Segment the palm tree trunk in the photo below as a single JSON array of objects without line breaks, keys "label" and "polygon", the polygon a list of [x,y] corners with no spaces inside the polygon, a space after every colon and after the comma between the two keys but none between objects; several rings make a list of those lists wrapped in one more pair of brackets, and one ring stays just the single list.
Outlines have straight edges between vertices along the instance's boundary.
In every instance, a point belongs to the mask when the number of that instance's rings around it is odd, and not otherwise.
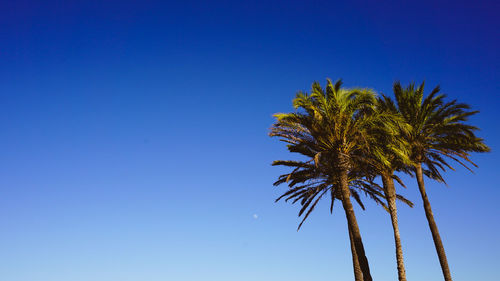
[{"label": "palm tree trunk", "polygon": [[342,200],[343,207],[345,212],[347,221],[352,234],[355,248],[361,270],[363,274],[363,281],[372,281],[372,279],[367,258],[366,258],[361,236],[355,215],[352,204],[350,200],[350,194],[348,185],[347,170],[343,170],[340,174],[340,180]]},{"label": "palm tree trunk", "polygon": [[390,215],[393,229],[396,249],[396,257],[397,261],[398,277],[399,281],[406,281],[406,276],[403,256],[403,252],[401,243],[399,230],[398,223],[396,203],[396,194],[394,185],[394,181],[390,173],[382,174],[382,178],[384,189],[385,197],[386,197]]},{"label": "palm tree trunk", "polygon": [[351,250],[353,262],[353,266],[355,281],[363,281],[363,275],[360,267],[359,262],[354,243],[351,229],[348,226]]},{"label": "palm tree trunk", "polygon": [[441,240],[436,222],[435,222],[431,206],[426,193],[424,183],[422,168],[420,162],[416,167],[416,175],[419,188],[423,202],[425,212],[432,235],[444,277],[445,281],[452,281],[451,275],[448,264],[443,244]]}]

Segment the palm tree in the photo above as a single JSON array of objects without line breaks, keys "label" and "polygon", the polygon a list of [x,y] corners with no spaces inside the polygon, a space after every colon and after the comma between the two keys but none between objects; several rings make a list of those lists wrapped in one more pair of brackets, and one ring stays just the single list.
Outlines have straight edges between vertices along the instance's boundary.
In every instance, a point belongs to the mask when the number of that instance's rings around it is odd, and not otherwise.
[{"label": "palm tree", "polygon": [[[296,153],[300,153],[308,158],[308,162],[279,162],[275,165],[286,165],[296,168],[285,178],[281,177],[277,183],[291,181],[289,185],[293,188],[284,194],[296,194],[293,198],[298,197],[302,199],[301,204],[304,206],[299,213],[300,216],[310,204],[312,210],[322,196],[329,190],[328,186],[337,186],[338,193],[342,203],[357,257],[363,276],[363,280],[372,280],[369,267],[352,203],[350,199],[351,194],[355,199],[357,195],[349,187],[349,173],[356,170],[356,163],[361,161],[362,153],[375,138],[370,132],[370,128],[382,121],[391,119],[389,114],[379,113],[375,110],[376,96],[371,90],[363,89],[347,89],[341,88],[342,82],[338,81],[334,84],[328,79],[325,91],[317,82],[313,83],[311,95],[302,92],[298,93],[293,101],[296,112],[275,114],[277,120],[271,128],[270,135],[278,137],[283,141],[288,143],[288,151]],[[310,189],[319,191],[314,197],[307,194]],[[304,177],[311,181],[298,180],[295,184],[292,177],[298,178]],[[323,179],[317,179],[323,173]],[[305,184],[294,187],[298,183]]]},{"label": "palm tree", "polygon": [[[445,252],[426,192],[423,178],[424,174],[433,179],[444,182],[440,172],[448,168],[454,170],[447,160],[451,159],[469,169],[468,164],[476,166],[469,158],[471,152],[489,152],[489,147],[484,144],[483,140],[474,135],[478,128],[465,123],[469,117],[479,112],[471,111],[467,104],[459,103],[455,100],[448,102],[444,101],[445,95],[439,93],[439,86],[433,89],[429,95],[424,98],[424,82],[417,89],[413,83],[403,89],[399,82],[395,82],[393,88],[398,110],[409,126],[408,132],[404,135],[405,141],[409,144],[410,156],[423,202],[425,212],[432,235],[444,277],[446,281],[452,280]],[[425,164],[426,170],[421,166]]]},{"label": "palm tree", "polygon": [[[384,199],[387,201],[387,211],[389,212],[393,229],[395,243],[398,278],[401,281],[406,281],[403,253],[400,236],[398,223],[396,201],[396,193],[394,180],[398,181],[403,187],[405,187],[402,181],[393,173],[396,171],[408,172],[408,165],[412,163],[409,157],[408,145],[400,135],[407,131],[408,127],[404,120],[400,115],[394,103],[389,97],[383,95],[377,99],[377,105],[376,110],[380,113],[385,113],[393,116],[390,120],[383,120],[384,123],[377,124],[371,128],[371,134],[376,136],[375,142],[369,144],[368,151],[364,152],[365,156],[362,158],[365,162],[362,168],[365,172],[371,170],[371,175],[379,175],[382,179]],[[413,208],[413,203],[407,200],[406,204]]]}]

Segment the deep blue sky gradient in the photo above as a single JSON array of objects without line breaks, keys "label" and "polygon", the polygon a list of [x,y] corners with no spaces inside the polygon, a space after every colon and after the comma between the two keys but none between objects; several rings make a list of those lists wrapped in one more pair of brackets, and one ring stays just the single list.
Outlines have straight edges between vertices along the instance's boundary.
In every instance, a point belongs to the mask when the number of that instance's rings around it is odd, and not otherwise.
[{"label": "deep blue sky gradient", "polygon": [[[393,81],[427,81],[427,91],[439,83],[445,93],[482,111],[471,119],[493,150],[490,154],[472,156],[479,166],[474,175],[461,168],[446,174],[449,187],[428,181],[428,190],[455,280],[493,280],[500,258],[498,196],[499,131],[498,126],[499,34],[499,1],[460,1],[403,3],[399,1],[365,2],[356,0],[346,4],[329,1],[237,1],[168,3],[164,1],[2,1],[0,9],[0,280],[12,281],[147,280],[209,281],[300,280],[353,280],[345,217],[339,203],[330,216],[327,202],[317,208],[300,232],[296,232],[298,206],[272,202],[286,187],[272,188],[272,183],[283,169],[269,166],[273,160],[290,158],[283,144],[267,136],[274,112],[291,111],[291,100],[297,90],[309,90],[312,81],[342,78],[347,87],[365,86],[390,94]],[[413,209],[400,205],[400,225],[409,280],[443,280],[414,180],[407,179],[408,190],[400,190],[417,204]],[[356,209],[374,280],[397,280],[390,218],[381,208],[367,201],[367,212]]]}]

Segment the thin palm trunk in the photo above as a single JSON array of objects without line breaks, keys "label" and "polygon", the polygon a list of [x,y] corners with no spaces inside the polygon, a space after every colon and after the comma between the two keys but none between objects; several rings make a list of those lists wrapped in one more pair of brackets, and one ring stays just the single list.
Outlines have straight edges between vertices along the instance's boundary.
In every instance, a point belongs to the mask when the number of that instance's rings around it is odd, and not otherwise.
[{"label": "thin palm trunk", "polygon": [[396,253],[398,276],[399,281],[406,281],[406,276],[403,256],[403,252],[401,243],[398,223],[396,203],[396,194],[395,190],[394,181],[391,174],[387,173],[382,175],[382,179],[384,188],[385,197],[386,197],[390,215],[394,234]]},{"label": "thin palm trunk", "polygon": [[422,168],[420,162],[416,167],[416,175],[419,188],[423,202],[423,204],[428,223],[431,231],[435,246],[439,259],[443,274],[446,281],[452,281],[451,275],[446,256],[444,248],[438,229],[437,225],[434,218],[430,203],[425,190]]},{"label": "thin palm trunk", "polygon": [[350,193],[348,183],[347,170],[343,170],[340,174],[340,181],[343,207],[345,212],[349,227],[351,231],[356,252],[361,270],[363,274],[363,281],[372,281],[368,261],[366,257],[362,240],[361,236],[355,215],[352,204],[350,200]]},{"label": "thin palm trunk", "polygon": [[355,245],[354,244],[352,232],[350,228],[351,227],[348,227],[349,231],[349,235],[351,250],[353,262],[353,266],[355,281],[363,281],[363,276],[359,263],[358,257],[356,253]]}]

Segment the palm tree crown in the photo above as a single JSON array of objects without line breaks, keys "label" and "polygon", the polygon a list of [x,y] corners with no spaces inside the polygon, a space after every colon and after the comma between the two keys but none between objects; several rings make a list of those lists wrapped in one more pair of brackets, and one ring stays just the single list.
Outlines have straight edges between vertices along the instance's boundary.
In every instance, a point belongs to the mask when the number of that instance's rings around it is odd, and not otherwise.
[{"label": "palm tree crown", "polygon": [[469,169],[468,164],[476,166],[469,158],[471,152],[489,152],[489,147],[484,144],[484,140],[476,136],[477,127],[467,124],[468,118],[479,111],[469,111],[470,105],[459,103],[455,100],[448,102],[443,101],[447,97],[443,94],[439,94],[440,86],[435,87],[428,96],[424,98],[424,82],[417,89],[413,83],[403,90],[401,83],[397,82],[393,86],[398,110],[409,125],[409,129],[405,137],[411,148],[411,159],[416,163],[424,163],[428,169],[426,174],[440,181],[444,181],[440,172],[448,168],[453,170],[452,166],[447,163],[446,158],[451,159]]}]

